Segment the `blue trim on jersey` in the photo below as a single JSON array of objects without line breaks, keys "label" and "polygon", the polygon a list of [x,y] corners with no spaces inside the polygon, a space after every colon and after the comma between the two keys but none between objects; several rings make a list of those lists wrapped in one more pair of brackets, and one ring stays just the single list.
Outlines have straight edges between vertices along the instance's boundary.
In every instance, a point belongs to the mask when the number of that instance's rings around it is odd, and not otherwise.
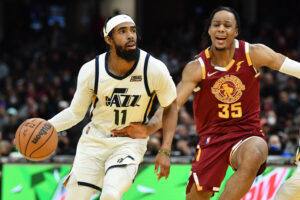
[{"label": "blue trim on jersey", "polygon": [[96,56],[95,61],[95,74],[94,89],[94,93],[96,96],[96,98],[94,102],[91,103],[93,103],[92,108],[93,106],[93,110],[91,110],[90,115],[90,120],[93,116],[93,112],[95,108],[98,101],[97,95],[98,89],[99,72],[99,56]]},{"label": "blue trim on jersey", "polygon": [[97,94],[98,88],[99,71],[99,56],[96,56],[95,61],[95,79],[94,90],[94,94]]},{"label": "blue trim on jersey", "polygon": [[108,74],[112,77],[118,80],[121,80],[127,78],[135,69],[139,61],[140,55],[140,49],[138,49],[137,58],[133,66],[125,75],[121,76],[117,76],[113,74],[109,71],[108,64],[108,59],[109,53],[110,52],[106,53],[105,58],[105,69]]},{"label": "blue trim on jersey", "polygon": [[128,165],[126,164],[122,164],[118,165],[113,165],[108,168],[105,173],[105,175],[108,171],[109,170],[113,168],[121,167],[125,167]]},{"label": "blue trim on jersey", "polygon": [[79,186],[80,185],[90,187],[99,191],[102,192],[102,188],[99,187],[93,184],[88,183],[79,181],[77,182]]},{"label": "blue trim on jersey", "polygon": [[147,74],[148,63],[150,56],[149,52],[146,56],[144,64],[144,81],[146,90],[149,97],[153,96],[152,95],[150,91],[148,83]]}]

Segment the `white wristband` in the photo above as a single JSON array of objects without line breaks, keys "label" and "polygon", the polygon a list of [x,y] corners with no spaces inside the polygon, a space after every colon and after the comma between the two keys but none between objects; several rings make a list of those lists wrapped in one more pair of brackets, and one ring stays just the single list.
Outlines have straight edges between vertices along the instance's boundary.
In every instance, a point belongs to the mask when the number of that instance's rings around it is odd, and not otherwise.
[{"label": "white wristband", "polygon": [[298,78],[299,80],[300,78],[300,63],[290,59],[287,56],[286,58],[281,66],[279,70],[281,72]]}]

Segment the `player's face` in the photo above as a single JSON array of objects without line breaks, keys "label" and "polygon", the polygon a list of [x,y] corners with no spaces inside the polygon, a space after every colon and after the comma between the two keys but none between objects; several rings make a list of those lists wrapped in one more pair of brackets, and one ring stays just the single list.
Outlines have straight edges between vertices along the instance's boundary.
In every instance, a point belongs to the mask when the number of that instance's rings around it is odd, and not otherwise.
[{"label": "player's face", "polygon": [[236,26],[236,21],[233,13],[223,10],[216,13],[215,14],[211,22],[208,32],[210,36],[212,43],[212,47],[215,47],[216,50],[220,50],[220,51],[225,49],[230,48],[233,43],[234,39],[238,34],[238,29]]},{"label": "player's face", "polygon": [[112,39],[116,52],[117,55],[128,61],[131,61],[136,59],[137,53],[137,42],[136,44],[137,38],[136,27],[133,23],[129,22],[125,22],[115,27],[112,33]]}]

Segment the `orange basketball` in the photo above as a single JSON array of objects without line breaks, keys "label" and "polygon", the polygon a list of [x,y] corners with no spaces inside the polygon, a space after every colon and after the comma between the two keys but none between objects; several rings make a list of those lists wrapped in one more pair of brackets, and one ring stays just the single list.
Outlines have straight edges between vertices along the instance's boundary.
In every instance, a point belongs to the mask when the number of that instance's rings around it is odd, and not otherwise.
[{"label": "orange basketball", "polygon": [[25,157],[30,160],[37,161],[43,160],[47,158],[53,154],[56,149],[58,141],[58,136],[56,131],[54,127],[47,121],[43,119],[39,118],[31,118],[33,119],[28,119],[23,122],[18,128],[15,135],[15,143],[17,148],[21,154]]}]

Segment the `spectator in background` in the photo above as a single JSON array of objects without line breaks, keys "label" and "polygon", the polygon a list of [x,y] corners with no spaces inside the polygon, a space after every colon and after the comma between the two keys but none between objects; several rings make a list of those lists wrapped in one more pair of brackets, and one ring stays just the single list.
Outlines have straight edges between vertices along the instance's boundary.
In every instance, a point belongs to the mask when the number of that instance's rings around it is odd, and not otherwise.
[{"label": "spectator in background", "polygon": [[290,157],[296,156],[295,155],[297,151],[297,147],[298,149],[299,144],[298,142],[300,138],[299,137],[299,132],[298,127],[293,127],[288,131],[287,135],[287,139],[284,150],[284,155]]},{"label": "spectator in background", "polygon": [[4,128],[4,127],[7,123],[8,125],[9,119],[6,109],[6,103],[4,102],[0,102],[0,132],[2,132]]},{"label": "spectator in background", "polygon": [[269,155],[282,155],[282,145],[280,141],[280,137],[277,135],[271,135],[268,140],[269,151]]},{"label": "spectator in background", "polygon": [[264,98],[269,97],[273,99],[273,102],[277,100],[278,96],[278,88],[274,79],[274,73],[270,72],[272,71],[267,71],[264,73],[262,73],[262,77],[261,80],[263,81],[261,85],[260,93],[262,98]]},{"label": "spectator in background", "polygon": [[15,135],[15,133],[17,129],[20,124],[20,122],[18,116],[18,112],[16,108],[12,107],[11,107],[7,109],[8,119],[9,117],[7,124],[4,125],[3,130],[3,134],[2,136],[4,140],[12,141]]},{"label": "spectator in background", "polygon": [[174,140],[175,149],[179,150],[180,154],[178,155],[187,156],[191,155],[191,149],[189,146],[189,133],[188,124],[178,124],[176,128]]},{"label": "spectator in background", "polygon": [[1,58],[1,54],[0,57],[0,87],[3,87],[5,85],[5,81],[6,79],[9,75],[9,68],[7,64],[8,63],[5,63]]},{"label": "spectator in background", "polygon": [[58,133],[58,145],[56,150],[56,154],[59,155],[75,155],[75,149],[71,147],[70,142],[70,140],[68,136],[67,137],[68,133],[66,131],[62,131]]},{"label": "spectator in background", "polygon": [[162,141],[161,132],[159,131],[157,132],[152,134],[149,139],[147,145],[147,153],[146,151],[145,155],[150,156],[155,156],[159,150],[161,146],[161,139]]},{"label": "spectator in background", "polygon": [[0,158],[3,156],[10,156],[8,155],[12,152],[13,148],[12,144],[8,141],[6,140],[0,140]]},{"label": "spectator in background", "polygon": [[294,114],[295,110],[292,106],[289,101],[289,96],[287,91],[283,90],[279,92],[279,102],[276,109],[276,113],[278,117],[278,122],[283,126],[284,126],[284,122],[288,119],[292,119]]}]

